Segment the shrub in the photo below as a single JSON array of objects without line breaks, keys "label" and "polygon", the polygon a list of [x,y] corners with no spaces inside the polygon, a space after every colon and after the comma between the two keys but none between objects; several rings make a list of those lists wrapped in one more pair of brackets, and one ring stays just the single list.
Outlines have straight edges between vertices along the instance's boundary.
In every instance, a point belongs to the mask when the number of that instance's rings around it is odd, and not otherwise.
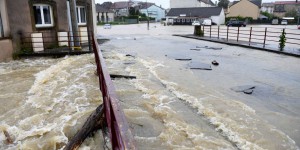
[{"label": "shrub", "polygon": [[284,28],[283,31],[281,35],[280,34],[279,45],[280,51],[284,51],[283,50],[285,46],[286,40],[286,35],[285,37],[286,34]]}]

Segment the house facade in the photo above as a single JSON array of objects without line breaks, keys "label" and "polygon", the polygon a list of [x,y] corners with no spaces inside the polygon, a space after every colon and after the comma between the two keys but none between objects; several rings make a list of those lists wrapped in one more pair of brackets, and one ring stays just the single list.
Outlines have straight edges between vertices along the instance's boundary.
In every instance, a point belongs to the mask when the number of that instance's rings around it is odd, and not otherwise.
[{"label": "house facade", "polygon": [[[68,18],[68,13],[67,1],[57,0],[0,0],[1,24],[0,50],[0,61],[5,61],[11,58],[13,52],[19,51],[26,47],[23,45],[29,45],[33,48],[36,43],[38,46],[38,48],[33,50],[41,51],[48,48],[54,45],[51,44],[59,45],[59,39],[58,35],[61,34],[66,35],[70,29]],[[73,7],[73,12],[76,12],[76,17],[72,17],[72,21],[78,28],[77,33],[81,34],[81,31],[93,31],[93,17],[92,12],[93,8],[93,4],[92,0],[77,0],[76,7]],[[64,42],[64,45],[69,43]],[[74,33],[74,27],[73,30]]]},{"label": "house facade", "polygon": [[166,16],[166,22],[167,20],[168,24],[179,25],[191,25],[193,21],[202,19],[207,18],[211,19],[214,24],[220,25],[225,23],[225,16],[223,8],[219,7],[194,7],[190,8],[171,8],[169,12],[168,12]]},{"label": "house facade", "polygon": [[115,17],[115,15],[114,11],[110,10],[112,9],[106,8],[105,7],[105,6],[98,4],[96,4],[96,14],[97,22],[105,22],[103,23],[113,22]]},{"label": "house facade", "polygon": [[155,18],[155,20],[156,22],[161,21],[162,18],[165,18],[165,10],[162,8],[154,4],[150,5],[148,5],[144,7],[142,7],[139,9],[140,13],[146,14],[145,15],[150,17]]},{"label": "house facade", "polygon": [[210,0],[170,0],[170,8],[185,8],[200,7],[215,7],[214,3]]},{"label": "house facade", "polygon": [[118,2],[114,2],[111,7],[110,9],[114,11],[115,15],[115,16],[119,17],[124,16],[128,16],[129,14],[129,8],[133,6],[132,5],[135,3],[131,1],[120,1]]},{"label": "house facade", "polygon": [[267,12],[271,14],[273,14],[274,7],[274,3],[262,3],[261,10],[263,12]]},{"label": "house facade", "polygon": [[228,17],[235,17],[239,16],[244,17],[251,17],[255,20],[257,20],[259,18],[260,14],[261,1],[257,0],[259,1],[239,0],[241,1],[234,1],[230,7],[229,5],[229,10],[227,16]]},{"label": "house facade", "polygon": [[[285,17],[285,14],[290,11],[294,10],[298,12],[299,14],[300,12],[300,1],[276,1],[274,4],[274,10],[273,12],[274,16],[281,17],[279,18]],[[287,17],[289,17],[288,15]]]}]

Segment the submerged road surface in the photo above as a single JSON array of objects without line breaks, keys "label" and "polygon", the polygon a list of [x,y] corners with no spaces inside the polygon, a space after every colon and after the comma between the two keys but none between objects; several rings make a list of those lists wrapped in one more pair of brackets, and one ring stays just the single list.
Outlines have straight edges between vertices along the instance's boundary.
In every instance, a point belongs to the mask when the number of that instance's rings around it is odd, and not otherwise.
[{"label": "submerged road surface", "polygon": [[[256,50],[178,37],[173,37],[172,34],[188,34],[193,32],[193,26],[162,26],[158,24],[151,24],[149,31],[146,24],[135,25],[113,26],[111,30],[99,28],[99,38],[111,40],[101,45],[110,72],[116,74],[136,76],[137,79],[114,79],[120,101],[129,122],[139,149],[271,149],[299,149],[300,141],[300,59],[293,57],[275,54]],[[202,64],[206,69],[190,69],[191,64]],[[218,67],[211,64],[214,60],[218,62]]]}]

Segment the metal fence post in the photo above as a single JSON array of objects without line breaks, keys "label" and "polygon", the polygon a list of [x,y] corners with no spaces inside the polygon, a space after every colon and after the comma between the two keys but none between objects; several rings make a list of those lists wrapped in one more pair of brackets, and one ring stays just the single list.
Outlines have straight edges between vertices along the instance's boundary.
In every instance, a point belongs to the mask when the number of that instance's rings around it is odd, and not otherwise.
[{"label": "metal fence post", "polygon": [[229,30],[229,26],[227,26],[227,42],[228,40],[228,36]]},{"label": "metal fence post", "polygon": [[267,26],[265,29],[264,41],[263,48],[265,48],[266,39],[267,33]]},{"label": "metal fence post", "polygon": [[210,27],[210,39],[211,37],[211,25]]},{"label": "metal fence post", "polygon": [[251,45],[251,41],[252,33],[252,28],[251,26],[250,31],[249,43],[249,47]]},{"label": "metal fence post", "polygon": [[219,38],[219,34],[220,26],[218,26],[218,40]]},{"label": "metal fence post", "polygon": [[240,27],[238,27],[237,39],[237,43],[239,39],[239,35]]}]

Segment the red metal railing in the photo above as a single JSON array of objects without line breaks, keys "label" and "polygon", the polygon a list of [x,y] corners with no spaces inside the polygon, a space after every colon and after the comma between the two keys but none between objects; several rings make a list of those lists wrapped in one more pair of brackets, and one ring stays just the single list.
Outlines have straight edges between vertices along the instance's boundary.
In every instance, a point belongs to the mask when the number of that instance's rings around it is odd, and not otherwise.
[{"label": "red metal railing", "polygon": [[95,56],[95,60],[97,65],[97,71],[99,79],[99,84],[101,92],[102,92],[104,108],[105,118],[108,128],[110,139],[111,139],[112,147],[115,150],[123,150],[128,149],[132,150],[136,149],[134,143],[133,136],[129,128],[125,115],[123,111],[120,107],[119,102],[116,95],[115,88],[108,72],[101,52],[97,43],[95,40],[94,36],[92,36],[93,48]]}]

